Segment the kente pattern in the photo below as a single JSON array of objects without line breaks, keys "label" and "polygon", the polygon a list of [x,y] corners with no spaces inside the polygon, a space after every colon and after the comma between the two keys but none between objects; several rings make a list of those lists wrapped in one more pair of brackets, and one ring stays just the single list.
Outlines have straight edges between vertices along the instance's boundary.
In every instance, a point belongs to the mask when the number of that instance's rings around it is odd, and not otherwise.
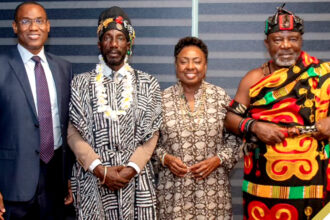
[{"label": "kente pattern", "polygon": [[248,220],[274,220],[278,219],[283,220],[298,220],[298,212],[296,208],[292,205],[288,204],[278,204],[274,205],[271,209],[268,208],[266,204],[263,203],[258,201],[254,201],[249,204],[248,209],[248,216],[249,216]]},{"label": "kente pattern", "polygon": [[251,182],[244,180],[243,181],[243,185],[242,187],[243,191],[256,196],[264,198],[290,199],[306,199],[317,198],[322,199],[323,197],[323,185],[298,186],[289,186],[291,187],[283,186],[263,185],[259,184],[255,184]]},{"label": "kente pattern", "polygon": [[[302,134],[295,137],[288,137],[281,143],[273,145],[267,145],[259,141],[256,148],[244,156],[244,183],[243,187],[244,207],[244,217],[252,219],[266,219],[264,218],[251,218],[251,212],[248,208],[252,202],[265,201],[261,198],[267,198],[267,206],[272,208],[255,208],[262,211],[275,214],[271,210],[279,203],[290,204],[296,207],[298,219],[307,219],[315,215],[330,198],[329,176],[325,176],[329,161],[329,146],[327,140],[319,141],[310,134]],[[248,116],[258,120],[277,124],[285,127],[298,126],[311,126],[321,119],[329,116],[330,88],[330,63],[321,61],[303,51],[296,64],[288,68],[282,68],[265,77],[250,88],[250,104]],[[306,215],[304,209],[308,207],[311,209],[311,216]],[[293,215],[290,219],[294,219]]]}]

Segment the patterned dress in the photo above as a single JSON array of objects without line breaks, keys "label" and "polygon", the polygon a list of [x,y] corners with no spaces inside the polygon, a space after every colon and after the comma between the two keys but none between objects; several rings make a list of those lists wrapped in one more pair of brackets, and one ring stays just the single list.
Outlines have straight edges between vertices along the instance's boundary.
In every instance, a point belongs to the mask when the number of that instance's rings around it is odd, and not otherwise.
[{"label": "patterned dress", "polygon": [[[260,142],[255,145],[249,144],[253,147],[244,159],[244,175],[243,190],[245,219],[278,219],[295,220],[312,219],[320,210],[327,201],[326,197],[330,195],[330,167],[327,168],[329,161],[329,144],[327,140],[320,141],[314,138],[309,132],[292,137],[288,137],[281,143],[270,145]],[[249,116],[255,119],[277,124],[288,127],[298,126],[302,127],[311,126],[321,119],[329,116],[330,86],[330,63],[323,63],[303,51],[298,62],[293,67],[279,69],[261,80],[249,89],[251,101]]]},{"label": "patterned dress", "polygon": [[[72,90],[70,108],[70,119],[81,135],[93,148],[95,152],[99,155],[103,164],[109,166],[125,165],[137,147],[151,138],[154,132],[159,130],[161,122],[161,97],[159,85],[155,78],[143,72],[135,70],[130,72],[132,78],[133,92],[133,100],[131,105],[124,115],[120,115],[118,120],[107,119],[103,113],[98,112],[96,92],[96,73],[94,69],[93,71],[76,75],[72,82]],[[112,219],[130,220],[135,219],[156,219],[156,204],[154,176],[152,165],[149,161],[139,175],[132,179],[125,188],[111,192],[107,187],[100,186],[98,179],[90,172],[85,172],[77,161],[73,169],[72,188],[74,195],[74,202],[78,219],[93,219],[97,220]],[[103,85],[105,89],[107,97],[107,101],[112,109],[116,109],[122,101],[123,84],[123,80],[118,82],[110,77],[104,77]]]},{"label": "patterned dress", "polygon": [[200,115],[195,116],[195,121],[193,122],[189,119],[187,111],[182,108],[182,97],[179,83],[165,90],[162,95],[163,99],[163,122],[161,129],[160,140],[156,150],[159,160],[165,152],[180,158],[187,166],[191,166],[206,159],[214,156],[218,154],[222,162],[220,166],[207,177],[203,180],[196,181],[189,172],[184,178],[177,177],[167,168],[159,165],[159,182],[157,188],[158,207],[160,219],[172,220],[187,219],[209,220],[214,219],[232,219],[232,210],[230,186],[228,175],[230,171],[234,166],[238,159],[238,141],[235,136],[223,133],[224,128],[223,125],[226,112],[224,105],[227,106],[230,100],[229,96],[219,87],[203,81],[203,85],[195,95],[195,110],[199,105],[197,100],[201,100],[203,95],[202,87],[205,87],[205,104]]}]

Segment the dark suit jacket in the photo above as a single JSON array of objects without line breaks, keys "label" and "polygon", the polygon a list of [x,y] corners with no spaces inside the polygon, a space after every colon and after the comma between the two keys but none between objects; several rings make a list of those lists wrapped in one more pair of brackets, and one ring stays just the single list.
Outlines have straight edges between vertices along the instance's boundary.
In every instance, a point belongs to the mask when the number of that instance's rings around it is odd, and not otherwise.
[{"label": "dark suit jacket", "polygon": [[[0,191],[3,195],[5,200],[12,201],[27,201],[31,199],[36,192],[38,182],[40,166],[40,160],[39,153],[40,149],[39,142],[39,127],[37,115],[32,93],[25,68],[21,57],[16,46],[4,54],[0,54]],[[63,161],[58,170],[63,169],[63,186],[57,186],[64,189],[67,184],[67,180],[68,174],[71,170],[71,163],[68,159],[68,154],[72,154],[68,149],[66,141],[68,120],[68,108],[70,93],[70,84],[72,77],[72,68],[70,63],[52,54],[45,53],[56,85],[58,105],[60,120],[63,145],[60,149],[63,151]]]}]

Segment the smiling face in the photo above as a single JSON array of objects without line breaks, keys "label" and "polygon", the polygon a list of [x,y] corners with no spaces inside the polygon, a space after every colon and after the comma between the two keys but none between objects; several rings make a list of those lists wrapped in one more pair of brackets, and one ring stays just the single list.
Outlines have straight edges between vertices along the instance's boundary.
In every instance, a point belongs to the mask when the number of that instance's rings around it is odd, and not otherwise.
[{"label": "smiling face", "polygon": [[[34,54],[38,54],[42,49],[44,44],[48,37],[48,34],[50,30],[50,24],[47,18],[46,12],[43,8],[38,5],[32,4],[25,4],[20,7],[17,13],[17,19],[12,24],[13,30],[16,35],[17,33],[18,42],[25,48]],[[25,24],[21,21],[24,19],[28,19],[32,20],[32,24]],[[46,21],[42,24],[36,24],[35,19]]]},{"label": "smiling face", "polygon": [[300,33],[299,32],[285,31],[279,31],[281,32],[276,32],[268,35],[267,39],[265,40],[265,44],[268,50],[270,55],[274,61],[275,65],[280,68],[283,67],[288,67],[294,65],[300,56],[302,44],[302,37]]},{"label": "smiling face", "polygon": [[207,69],[207,64],[205,55],[201,49],[199,47],[195,46],[185,46],[180,52],[177,56],[175,63],[176,69],[176,73],[177,77],[181,82],[183,85],[188,86],[199,86],[205,77]]},{"label": "smiling face", "polygon": [[115,71],[119,70],[124,64],[124,60],[128,50],[129,50],[130,43],[127,40],[123,32],[113,29],[108,31],[102,36],[102,38],[101,43],[100,41],[98,45],[104,60],[109,67]]}]

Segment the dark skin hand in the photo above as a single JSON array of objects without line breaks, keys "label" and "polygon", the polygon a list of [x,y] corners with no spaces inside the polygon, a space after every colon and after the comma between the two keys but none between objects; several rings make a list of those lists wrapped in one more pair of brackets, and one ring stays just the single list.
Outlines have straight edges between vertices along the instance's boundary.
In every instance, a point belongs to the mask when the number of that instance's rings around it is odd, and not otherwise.
[{"label": "dark skin hand", "polygon": [[330,117],[329,117],[322,119],[316,123],[316,126],[318,130],[318,132],[313,133],[313,136],[319,140],[328,139],[330,139]]},{"label": "dark skin hand", "polygon": [[171,172],[175,175],[179,177],[184,177],[187,172],[188,172],[188,167],[183,163],[181,159],[172,155],[168,154],[166,154],[164,158],[164,165],[169,168]]},{"label": "dark skin hand", "polygon": [[119,175],[125,179],[129,180],[130,181],[137,173],[135,169],[131,167],[127,166],[128,167],[124,167],[119,173]]},{"label": "dark skin hand", "polygon": [[283,132],[285,129],[277,125],[270,123],[263,122],[257,121],[258,122],[254,122],[253,127],[252,125],[251,131],[263,142],[270,145],[273,145],[277,143],[281,143],[285,138],[285,136]]},{"label": "dark skin hand", "polygon": [[196,164],[195,164],[189,168],[195,179],[196,178],[197,180],[201,180],[205,178],[217,168],[220,166],[221,162],[219,157],[218,156],[214,156]]},{"label": "dark skin hand", "polygon": [[2,194],[0,192],[0,220],[4,220],[3,214],[4,214],[6,210],[5,209],[4,205],[3,198]]},{"label": "dark skin hand", "polygon": [[73,202],[73,196],[71,186],[71,182],[69,179],[68,184],[68,195],[65,197],[64,202],[64,203],[66,206],[72,204]]},{"label": "dark skin hand", "polygon": [[102,165],[98,165],[93,171],[94,175],[96,176],[102,181],[104,177],[105,170],[103,169],[107,169],[107,172],[105,181],[104,185],[106,185],[110,190],[114,191],[122,188],[128,183],[130,179],[123,178],[123,177],[119,175],[119,172],[126,167],[122,166],[116,166],[106,167]]},{"label": "dark skin hand", "polygon": [[[70,205],[73,201],[73,197],[71,187],[71,181],[68,181],[68,194],[64,200],[64,204],[66,205]],[[3,198],[2,194],[0,192],[0,220],[4,220],[3,214],[4,214],[6,210],[5,209],[4,205]]]}]

